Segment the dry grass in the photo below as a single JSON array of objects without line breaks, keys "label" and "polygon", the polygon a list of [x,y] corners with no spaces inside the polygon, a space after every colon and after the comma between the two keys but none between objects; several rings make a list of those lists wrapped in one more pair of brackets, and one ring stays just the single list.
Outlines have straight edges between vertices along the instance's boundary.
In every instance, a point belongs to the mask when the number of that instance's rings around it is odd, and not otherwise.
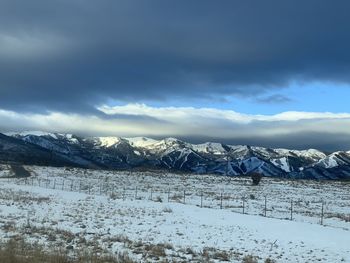
[{"label": "dry grass", "polygon": [[103,256],[86,252],[81,252],[74,256],[69,256],[67,250],[63,249],[56,249],[52,251],[46,251],[37,244],[33,245],[26,243],[22,240],[11,239],[11,240],[1,244],[0,251],[0,262],[13,263],[135,263],[127,254],[107,255]]},{"label": "dry grass", "polygon": [[244,257],[242,261],[242,263],[258,263],[258,262],[257,258],[251,255],[248,255]]}]

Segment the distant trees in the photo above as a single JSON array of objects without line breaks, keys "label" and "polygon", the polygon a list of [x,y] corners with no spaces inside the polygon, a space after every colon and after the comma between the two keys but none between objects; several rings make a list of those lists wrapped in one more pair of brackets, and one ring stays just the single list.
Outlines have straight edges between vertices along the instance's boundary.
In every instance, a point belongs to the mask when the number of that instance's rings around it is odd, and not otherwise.
[{"label": "distant trees", "polygon": [[262,178],[262,174],[260,173],[254,172],[252,172],[249,174],[252,180],[252,185],[259,185],[260,182]]}]

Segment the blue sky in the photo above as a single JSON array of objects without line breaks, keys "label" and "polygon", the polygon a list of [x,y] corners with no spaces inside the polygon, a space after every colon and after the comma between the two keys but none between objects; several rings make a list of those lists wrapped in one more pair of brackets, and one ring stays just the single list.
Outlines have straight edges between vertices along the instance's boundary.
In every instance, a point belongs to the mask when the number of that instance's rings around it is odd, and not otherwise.
[{"label": "blue sky", "polygon": [[[280,89],[276,92],[272,91],[256,97],[233,96],[221,97],[217,98],[213,97],[208,99],[203,99],[191,97],[178,99],[173,98],[166,102],[149,100],[142,100],[138,102],[149,104],[151,106],[160,107],[169,106],[169,102],[172,106],[185,107],[192,106],[197,108],[208,107],[227,110],[231,110],[243,113],[252,114],[258,114],[271,115],[283,112],[290,111],[323,112],[328,112],[339,113],[350,112],[349,97],[350,99],[350,86],[347,84],[343,84],[328,82],[314,82],[312,83],[294,83]],[[267,102],[262,102],[258,99],[277,95],[283,97],[287,100],[281,102],[277,101]],[[111,100],[107,104],[111,106],[121,105],[126,104],[121,101]]]},{"label": "blue sky", "polygon": [[[310,84],[294,84],[287,88],[281,89],[278,93],[290,99],[290,101],[279,103],[258,103],[253,99],[232,99],[232,103],[227,104],[227,108],[231,107],[237,111],[253,114],[275,114],[280,112],[289,111],[328,112],[340,113],[342,112],[350,112],[349,100],[350,96],[350,87],[347,85],[343,85],[331,83],[314,83]],[[221,107],[221,104],[217,104],[217,107]]]}]

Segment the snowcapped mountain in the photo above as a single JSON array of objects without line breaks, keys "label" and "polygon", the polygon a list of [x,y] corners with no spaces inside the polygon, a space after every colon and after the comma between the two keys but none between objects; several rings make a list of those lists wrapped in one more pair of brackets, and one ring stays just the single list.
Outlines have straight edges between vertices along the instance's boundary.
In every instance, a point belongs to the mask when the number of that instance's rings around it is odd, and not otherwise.
[{"label": "snowcapped mountain", "polygon": [[[34,152],[40,152],[36,158],[28,158],[32,163],[41,164],[39,157],[47,163],[55,158],[55,165],[73,165],[93,168],[116,169],[127,169],[139,167],[146,167],[176,170],[199,173],[215,173],[236,176],[247,174],[251,172],[259,172],[267,176],[316,179],[339,179],[350,178],[350,152],[336,152],[328,155],[320,151],[313,149],[298,151],[299,150],[276,149],[243,145],[234,146],[213,142],[198,144],[192,144],[173,138],[167,138],[160,140],[156,140],[144,137],[127,138],[115,137],[81,137],[70,134],[35,132],[24,132],[20,133],[12,133],[0,136],[0,160],[6,161],[6,144],[1,142],[6,140],[27,147],[26,149],[11,148],[14,153],[20,149],[21,156],[25,156],[26,150]],[[14,154],[13,161],[17,158]]]}]

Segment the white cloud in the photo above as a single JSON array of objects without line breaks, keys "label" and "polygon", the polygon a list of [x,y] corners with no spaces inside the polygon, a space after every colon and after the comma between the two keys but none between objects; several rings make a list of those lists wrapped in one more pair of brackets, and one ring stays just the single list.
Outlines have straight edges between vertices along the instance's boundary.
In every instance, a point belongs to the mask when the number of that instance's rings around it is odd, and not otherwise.
[{"label": "white cloud", "polygon": [[56,112],[48,114],[24,114],[11,111],[0,110],[0,125],[1,131],[40,130],[58,132],[68,132],[92,135],[131,136],[148,136],[165,137],[169,136],[210,137],[220,139],[256,137],[269,137],[307,132],[320,132],[337,134],[341,133],[350,135],[350,113],[285,112],[274,115],[257,115],[237,113],[233,111],[210,108],[176,107],[151,107],[144,104],[129,104],[115,107],[103,106],[97,108],[111,117],[106,118],[90,115],[69,114]]},{"label": "white cloud", "polygon": [[176,120],[193,119],[193,117],[197,117],[213,119],[220,119],[240,123],[250,123],[256,121],[294,121],[320,119],[350,119],[350,113],[310,112],[303,112],[293,111],[285,112],[274,115],[255,115],[238,113],[231,110],[223,110],[211,108],[176,107],[151,107],[144,104],[126,104],[128,105],[111,107],[105,105],[98,108],[101,111],[109,115],[118,114],[122,114],[142,116],[143,115],[161,119]]}]

